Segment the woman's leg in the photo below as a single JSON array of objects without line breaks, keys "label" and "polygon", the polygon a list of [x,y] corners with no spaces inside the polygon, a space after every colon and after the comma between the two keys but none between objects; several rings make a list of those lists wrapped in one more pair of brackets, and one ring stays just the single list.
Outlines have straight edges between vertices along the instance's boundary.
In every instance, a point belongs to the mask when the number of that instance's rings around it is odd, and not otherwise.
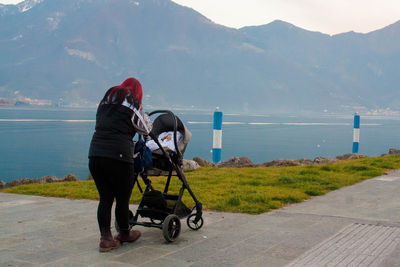
[{"label": "woman's leg", "polygon": [[137,240],[141,235],[140,231],[136,230],[129,231],[129,201],[133,187],[137,177],[135,176],[133,164],[121,163],[120,168],[121,171],[118,176],[116,176],[117,183],[115,188],[116,196],[116,210],[115,208],[116,219],[120,228],[119,235],[115,238],[122,243],[123,242],[133,242]]},{"label": "woman's leg", "polygon": [[109,170],[112,169],[112,163],[108,159],[98,158],[89,158],[89,168],[95,182],[99,195],[100,199],[97,211],[97,216],[99,228],[101,235],[99,247],[100,252],[107,252],[120,246],[119,240],[114,240],[112,235],[110,226],[111,222],[111,212],[114,199],[115,195],[113,186],[114,187],[109,178],[110,174]]},{"label": "woman's leg", "polygon": [[113,203],[115,196],[112,183],[110,185],[110,180],[108,176],[110,175],[108,170],[112,168],[111,163],[109,160],[101,158],[89,158],[89,168],[95,182],[98,191],[100,199],[97,212],[97,217],[100,230],[101,234],[105,229],[110,229],[111,221],[111,212]]},{"label": "woman's leg", "polygon": [[129,202],[136,177],[135,176],[133,164],[125,163],[121,162],[120,164],[118,176],[115,177],[116,182],[115,186],[116,204],[115,213],[116,219],[120,228],[125,230],[129,229]]}]

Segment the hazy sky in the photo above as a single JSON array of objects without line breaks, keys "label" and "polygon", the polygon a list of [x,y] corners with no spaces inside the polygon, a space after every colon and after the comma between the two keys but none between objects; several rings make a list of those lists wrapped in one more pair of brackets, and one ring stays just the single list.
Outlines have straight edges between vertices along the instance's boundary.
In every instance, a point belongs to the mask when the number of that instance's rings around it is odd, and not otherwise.
[{"label": "hazy sky", "polygon": [[324,32],[322,33],[335,34],[353,30],[357,32],[367,32],[379,29],[400,20],[400,0],[173,0],[174,2],[191,7],[215,22],[227,26],[238,28],[244,26],[266,24],[277,19],[283,20],[305,29]]},{"label": "hazy sky", "polygon": [[[237,28],[245,26],[266,24],[276,19],[284,20],[302,28],[309,30],[320,31],[324,33],[333,34],[349,31],[364,32],[369,32],[386,26],[400,20],[400,0],[172,0],[176,3],[190,7],[196,10],[215,22],[227,26]],[[0,0],[0,3],[17,3],[22,1],[14,0]]]}]

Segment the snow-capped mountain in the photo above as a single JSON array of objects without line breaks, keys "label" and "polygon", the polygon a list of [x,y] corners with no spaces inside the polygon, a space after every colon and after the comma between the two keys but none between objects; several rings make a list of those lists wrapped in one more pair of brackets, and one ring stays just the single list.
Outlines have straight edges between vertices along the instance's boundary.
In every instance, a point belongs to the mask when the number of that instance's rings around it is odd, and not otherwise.
[{"label": "snow-capped mountain", "polygon": [[17,3],[17,7],[20,12],[25,12],[29,10],[38,4],[44,1],[45,0],[26,0],[22,2],[18,4]]},{"label": "snow-capped mountain", "polygon": [[39,4],[45,0],[26,0],[24,1],[19,3],[15,5],[10,4],[6,5],[0,3],[0,16],[13,15],[17,14],[15,13],[25,12],[29,10],[38,4]]}]

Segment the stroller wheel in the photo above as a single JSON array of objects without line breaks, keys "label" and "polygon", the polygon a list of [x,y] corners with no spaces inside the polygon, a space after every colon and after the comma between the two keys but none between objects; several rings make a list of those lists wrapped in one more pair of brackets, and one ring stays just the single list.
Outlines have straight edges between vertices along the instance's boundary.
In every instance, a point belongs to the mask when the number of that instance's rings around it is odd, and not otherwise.
[{"label": "stroller wheel", "polygon": [[[134,216],[132,211],[130,209],[129,211],[129,228],[130,230],[132,226],[131,224],[131,220],[132,220]],[[117,232],[119,232],[120,229],[116,219],[115,220],[115,225],[114,225]]]},{"label": "stroller wheel", "polygon": [[171,242],[175,241],[178,236],[179,236],[181,228],[181,224],[179,219],[177,215],[173,214],[169,214],[165,219],[162,226],[163,235],[165,239],[169,242]]},{"label": "stroller wheel", "polygon": [[200,219],[197,223],[193,222],[195,221],[196,214],[193,214],[187,217],[187,221],[186,221],[189,228],[193,230],[199,230],[203,225],[204,221],[202,217],[200,217]]}]

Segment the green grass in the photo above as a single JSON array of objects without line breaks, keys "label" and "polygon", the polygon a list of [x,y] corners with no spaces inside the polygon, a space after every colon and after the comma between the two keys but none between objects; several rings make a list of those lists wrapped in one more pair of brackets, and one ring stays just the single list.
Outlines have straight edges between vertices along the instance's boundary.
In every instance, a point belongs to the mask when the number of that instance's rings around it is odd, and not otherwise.
[{"label": "green grass", "polygon": [[[186,173],[187,179],[196,196],[203,204],[204,208],[210,210],[256,214],[279,208],[283,206],[303,201],[311,197],[325,194],[330,191],[381,175],[387,170],[400,168],[400,155],[342,161],[333,164],[287,167],[233,168],[204,168]],[[98,193],[92,180],[72,182],[24,185],[0,190],[2,192],[81,199],[98,199]],[[166,177],[151,177],[154,187],[162,191],[166,181]],[[178,194],[181,184],[175,176],[170,187],[172,193]],[[138,203],[141,196],[135,185],[131,199],[131,203]],[[193,201],[185,190],[184,201],[188,206],[193,206]]]}]

